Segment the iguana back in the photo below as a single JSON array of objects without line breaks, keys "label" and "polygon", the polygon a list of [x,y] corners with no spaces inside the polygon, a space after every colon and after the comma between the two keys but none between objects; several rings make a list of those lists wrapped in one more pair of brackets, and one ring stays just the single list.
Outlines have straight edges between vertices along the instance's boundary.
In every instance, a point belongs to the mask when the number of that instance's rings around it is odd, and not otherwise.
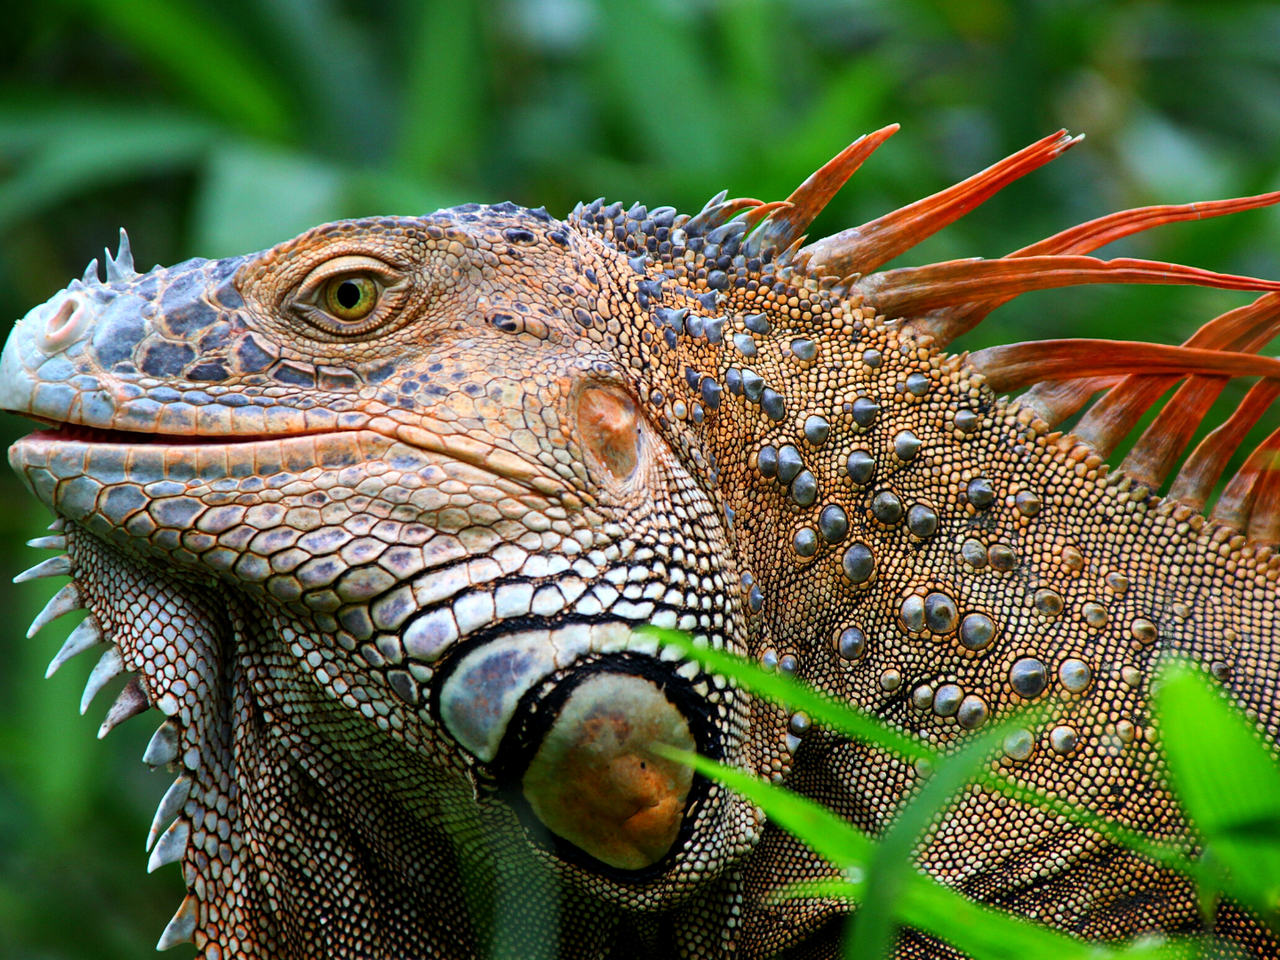
[{"label": "iguana back", "polygon": [[[135,272],[127,246],[18,322],[0,358],[0,406],[49,424],[10,449],[12,466],[59,518],[44,545],[68,551],[23,576],[72,576],[31,629],[79,607],[90,611],[49,667],[104,644],[81,709],[117,674],[132,673],[101,731],[154,706],[166,716],[144,759],[179,774],[156,814],[150,869],[180,861],[189,892],[159,946],[193,940],[204,958],[555,956],[820,957],[834,954],[846,907],[833,899],[778,900],[781,887],[836,872],[743,800],[665,758],[660,745],[699,750],[818,799],[867,831],[880,832],[929,772],[758,700],[631,628],[645,622],[679,629],[794,676],[944,747],[1027,704],[1043,704],[1042,718],[1006,738],[998,765],[1015,779],[1155,839],[1186,845],[1192,837],[1167,790],[1147,696],[1155,667],[1170,654],[1198,661],[1275,738],[1274,614],[1280,533],[1279,433],[1255,450],[1206,518],[1203,511],[1230,457],[1280,391],[1280,361],[1257,354],[1278,328],[1277,292],[1207,323],[1183,346],[1080,340],[1031,342],[955,356],[943,348],[1024,290],[1097,282],[1185,283],[1280,292],[1280,283],[1088,253],[1149,226],[1274,204],[1280,195],[1116,213],[1001,258],[882,270],[887,262],[1077,141],[1056,133],[939,195],[806,246],[803,230],[894,127],[860,138],[781,202],[716,198],[695,216],[595,201],[561,220],[507,203],[325,225],[262,254]],[[976,898],[1092,939],[1201,928],[1190,882],[1046,811],[974,787],[935,826],[918,854],[924,870]],[[1228,379],[1261,377],[1238,409],[1187,456],[1166,498],[1156,496]],[[1246,914],[1225,905],[1215,932],[1255,957],[1276,956],[1276,942]],[[1103,462],[1165,392],[1177,388],[1116,471]],[[897,947],[901,957],[953,957],[951,948],[908,930]],[[1069,435],[1054,430],[1105,389]]]}]

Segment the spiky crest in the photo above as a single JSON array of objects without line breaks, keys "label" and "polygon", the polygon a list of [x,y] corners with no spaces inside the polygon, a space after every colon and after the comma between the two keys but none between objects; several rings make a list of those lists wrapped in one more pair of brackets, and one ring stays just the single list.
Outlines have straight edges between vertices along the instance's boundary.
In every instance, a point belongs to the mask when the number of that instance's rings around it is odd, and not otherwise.
[{"label": "spiky crest", "polygon": [[[1080,411],[1098,391],[1107,390],[1076,428],[1075,437],[1103,457],[1111,454],[1147,411],[1174,386],[1182,383],[1124,460],[1118,473],[1154,490],[1164,483],[1229,378],[1262,376],[1237,410],[1190,454],[1171,486],[1169,497],[1201,512],[1231,456],[1280,391],[1280,360],[1256,355],[1280,330],[1280,281],[1224,274],[1183,265],[1126,258],[1104,260],[1086,256],[1104,245],[1157,226],[1254,209],[1280,203],[1280,191],[1236,199],[1127,209],[1068,229],[995,260],[967,259],[871,273],[976,207],[1005,186],[1062,154],[1081,140],[1059,130],[952,187],[876,219],[806,245],[803,232],[856,170],[898,128],[895,124],[859,138],[814,173],[784,201],[727,200],[723,191],[693,217],[635,206],[624,217],[653,220],[658,230],[625,230],[621,204],[579,206],[574,213],[627,251],[635,268],[691,250],[701,254],[710,287],[730,282],[723,271],[745,268],[764,282],[782,282],[835,297],[858,296],[889,321],[911,329],[922,343],[942,348],[981,322],[992,310],[1027,291],[1095,283],[1187,284],[1228,289],[1268,291],[1255,302],[1211,320],[1181,346],[1081,339],[1028,342],[981,350],[967,359],[996,392],[1026,390],[1020,401],[1047,430]],[[1211,516],[1265,545],[1280,541],[1280,438],[1274,435],[1257,448],[1227,488]]]}]

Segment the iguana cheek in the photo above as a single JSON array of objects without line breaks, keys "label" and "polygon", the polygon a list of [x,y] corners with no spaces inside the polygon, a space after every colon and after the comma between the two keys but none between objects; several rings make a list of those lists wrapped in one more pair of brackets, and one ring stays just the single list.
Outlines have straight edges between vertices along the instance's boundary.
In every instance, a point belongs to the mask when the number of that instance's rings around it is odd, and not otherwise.
[{"label": "iguana cheek", "polygon": [[651,866],[667,855],[679,833],[693,777],[691,768],[666,758],[654,750],[663,747],[692,752],[696,747],[686,719],[652,681],[627,674],[601,674],[583,681],[569,697],[527,769],[522,782],[523,795],[538,818],[551,831],[602,862],[619,869],[636,870]]}]

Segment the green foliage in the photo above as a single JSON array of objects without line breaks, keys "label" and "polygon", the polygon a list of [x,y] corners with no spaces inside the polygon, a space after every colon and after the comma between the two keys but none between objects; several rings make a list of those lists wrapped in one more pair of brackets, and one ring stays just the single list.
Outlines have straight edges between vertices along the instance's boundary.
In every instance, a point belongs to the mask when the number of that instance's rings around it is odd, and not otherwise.
[{"label": "green foliage", "polygon": [[1155,697],[1170,778],[1186,813],[1195,824],[1204,844],[1203,860],[1207,869],[1199,872],[1205,901],[1221,890],[1257,911],[1275,930],[1280,930],[1280,771],[1270,748],[1261,740],[1259,731],[1198,672],[1187,665],[1169,669]]},{"label": "green foliage", "polygon": [[215,145],[221,132],[215,126],[200,118],[162,108],[135,110],[118,107],[61,107],[0,113],[0,143],[26,159],[26,163],[0,183],[0,231],[41,213],[65,196],[145,174],[153,175],[189,165]]},{"label": "green foliage", "polygon": [[[577,201],[597,197],[697,208],[716,191],[777,200],[860,133],[896,121],[904,125],[813,226],[815,237],[869,219],[965,176],[1062,125],[1088,134],[1084,144],[911,252],[901,262],[1004,253],[1073,223],[1124,206],[1252,193],[1280,186],[1280,7],[1262,0],[1032,3],[1007,0],[224,0],[53,0],[9,5],[0,39],[0,313],[15,318],[59,289],[126,226],[140,264],[246,253],[333,217],[421,212],[458,202],[511,199],[562,215]],[[0,599],[13,616],[0,635],[0,953],[21,960],[120,960],[145,955],[182,897],[176,869],[145,876],[142,839],[166,782],[137,763],[151,727],[135,719],[99,745],[93,737],[105,705],[77,718],[74,705],[90,663],[72,663],[47,683],[42,669],[72,624],[57,624],[30,641],[22,633],[43,600],[38,586],[11,587],[3,578]],[[1090,288],[1030,295],[1001,309],[958,347],[1070,334],[1175,341],[1245,297],[1218,290]],[[1111,253],[1181,261],[1228,272],[1280,276],[1280,216],[1263,212],[1165,229],[1115,246]],[[1,474],[0,553],[9,576],[39,559],[21,544],[48,521],[11,476]],[[1207,423],[1239,401],[1241,386],[1232,385]],[[29,427],[5,417],[6,440]],[[1273,416],[1258,424],[1256,439],[1276,428]],[[1180,863],[1180,851],[1143,851]]]},{"label": "green foliage", "polygon": [[[758,804],[779,825],[798,836],[845,874],[846,880],[798,885],[790,890],[791,896],[839,898],[860,904],[859,910],[874,904],[885,926],[872,938],[857,935],[863,916],[860,912],[846,957],[867,960],[884,955],[889,925],[899,922],[944,938],[979,960],[1025,960],[1042,957],[1057,960],[1100,960],[1181,956],[1182,951],[1155,944],[1140,944],[1122,952],[1087,943],[977,904],[911,868],[909,860],[892,861],[898,852],[886,849],[892,838],[877,843],[817,803],[701,757],[680,755],[702,774],[719,780]],[[928,821],[936,807],[945,804],[951,794],[936,791],[918,796],[902,815]],[[958,757],[937,773],[963,781],[965,768],[983,760],[981,752],[971,751]]]},{"label": "green foliage", "polygon": [[[778,825],[795,835],[844,873],[845,880],[794,885],[789,896],[842,898],[857,905],[845,950],[849,960],[875,960],[888,955],[899,923],[939,936],[978,960],[1024,960],[1028,958],[1186,956],[1199,955],[1194,941],[1140,942],[1121,950],[1084,942],[974,903],[913,869],[911,859],[933,823],[973,783],[1047,807],[1095,828],[1102,825],[1086,811],[1054,806],[1047,798],[1020,791],[1008,780],[984,772],[1008,731],[1037,721],[1033,712],[1016,714],[997,727],[965,737],[955,750],[943,756],[889,726],[831,701],[797,681],[771,674],[749,660],[696,645],[687,635],[664,629],[644,629],[754,693],[793,708],[800,707],[832,729],[930,766],[927,783],[902,805],[878,842],[817,803],[721,763],[676,751],[665,751],[754,801]],[[1276,929],[1280,918],[1280,767],[1251,724],[1198,672],[1177,663],[1163,671],[1156,696],[1172,785],[1204,843],[1200,859],[1163,855],[1157,846],[1124,832],[1110,837],[1198,880],[1211,922],[1213,902],[1221,891],[1258,913]]]},{"label": "green foliage", "polygon": [[[846,956],[878,960],[890,954],[896,927],[895,915],[899,901],[911,904],[922,886],[913,872],[912,853],[929,825],[957,798],[1013,728],[1008,723],[974,737],[932,773],[921,791],[898,813],[875,849],[866,866],[866,891],[859,905],[858,921],[851,926]],[[1013,923],[1014,933],[1009,935],[1007,918],[993,911],[984,911],[977,927],[997,930],[999,943],[1026,954],[1026,923]],[[956,905],[947,901],[959,899],[955,894],[943,899],[931,888],[929,897],[941,916],[953,916]],[[959,932],[961,940],[955,940],[955,923],[950,924],[951,934],[941,933],[959,946],[967,934],[976,935],[971,924],[965,924]],[[1067,938],[1056,937],[1059,955],[1070,955],[1078,944],[1063,943]],[[912,914],[903,914],[904,923],[913,923]],[[971,943],[962,948],[974,953]],[[988,954],[980,952],[976,955],[985,960]]]},{"label": "green foliage", "polygon": [[944,807],[999,741],[988,735],[950,759],[934,774],[926,788],[902,810],[894,825],[879,844],[819,804],[705,758],[671,751],[704,775],[718,780],[757,803],[772,820],[804,841],[845,874],[846,880],[794,885],[788,894],[797,897],[832,897],[859,904],[846,955],[851,960],[865,960],[885,956],[897,923],[905,924],[945,939],[977,960],[1027,960],[1031,958],[1070,960],[1190,956],[1188,946],[1145,942],[1121,951],[1085,942],[975,903],[913,869],[909,856],[918,841],[918,832]]},{"label": "green foliage", "polygon": [[290,110],[277,93],[267,72],[236,43],[233,32],[198,4],[184,0],[131,0],[122,4],[113,0],[82,0],[84,9],[141,56],[177,81],[202,108],[249,135],[273,139],[287,139],[291,122]]},{"label": "green foliage", "polygon": [[[943,762],[944,756],[923,739],[911,737],[852,706],[836,702],[794,679],[771,673],[760,666],[723,651],[698,647],[689,636],[677,631],[649,626],[640,629],[658,637],[662,643],[679,648],[711,669],[732,677],[756,693],[810,715],[812,719],[839,733],[871,743],[932,768]],[[973,776],[976,781],[1009,797],[1040,806],[1096,832],[1114,842],[1135,850],[1156,861],[1188,873],[1194,868],[1183,851],[1151,842],[1142,836],[1103,819],[1086,810],[1062,802],[1042,792],[1028,788],[997,771],[977,770]],[[1038,712],[1029,709],[1021,716],[1024,723],[1034,722]]]}]

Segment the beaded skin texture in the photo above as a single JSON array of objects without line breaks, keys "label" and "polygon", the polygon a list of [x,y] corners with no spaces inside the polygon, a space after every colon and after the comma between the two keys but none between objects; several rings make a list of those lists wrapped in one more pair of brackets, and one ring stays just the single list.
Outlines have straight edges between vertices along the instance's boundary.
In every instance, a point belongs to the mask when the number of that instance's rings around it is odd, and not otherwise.
[{"label": "beaded skin texture", "polygon": [[[31,629],[78,608],[89,611],[49,668],[89,649],[101,652],[81,709],[116,675],[129,677],[101,730],[154,708],[165,716],[143,759],[177,774],[149,836],[150,869],[179,863],[189,891],[158,946],[194,941],[201,958],[644,957],[833,957],[847,908],[836,901],[774,897],[786,884],[834,877],[833,869],[740,798],[662,759],[661,744],[692,747],[818,800],[874,835],[927,775],[892,754],[844,739],[750,696],[630,628],[645,622],[679,629],[793,675],[945,749],[1029,702],[1043,709],[992,761],[1012,777],[1160,841],[1188,843],[1190,831],[1166,789],[1148,688],[1160,660],[1176,654],[1202,665],[1271,739],[1277,734],[1274,634],[1280,507],[1275,435],[1251,456],[1206,517],[1206,504],[1231,455],[1280,390],[1280,361],[1257,355],[1280,321],[1280,283],[1088,253],[1139,229],[1275,203],[1280,195],[1126,211],[1064,232],[1006,257],[881,271],[883,264],[1077,141],[1056,133],[948,190],[807,246],[804,229],[894,126],[859,139],[781,202],[716,198],[695,216],[594,201],[562,220],[508,203],[328,224],[261,254],[135,272],[127,246],[18,322],[0,358],[0,406],[45,425],[10,449],[10,464],[58,519],[42,545],[65,551],[22,576],[71,576]],[[1090,939],[1203,928],[1189,881],[1037,808],[970,787],[918,848],[919,867],[969,896]],[[1021,291],[1090,282],[1190,283],[1263,292],[1259,301],[1209,322],[1184,346],[1065,339],[948,355],[946,345]],[[1186,457],[1167,497],[1156,497],[1227,378],[1260,377],[1240,407]],[[1271,935],[1231,904],[1219,908],[1215,931],[1246,956],[1277,956]],[[951,947],[908,929],[898,937],[899,958],[958,957]],[[1103,463],[1150,406],[1177,388],[1115,471]],[[1104,389],[1071,435],[1054,430]]]}]

